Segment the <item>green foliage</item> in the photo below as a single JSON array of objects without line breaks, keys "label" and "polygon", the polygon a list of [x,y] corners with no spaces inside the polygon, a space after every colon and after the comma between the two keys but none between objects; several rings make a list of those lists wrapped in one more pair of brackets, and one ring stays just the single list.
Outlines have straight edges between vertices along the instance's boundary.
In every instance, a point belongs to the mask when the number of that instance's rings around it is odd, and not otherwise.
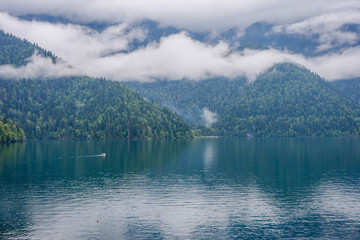
[{"label": "green foliage", "polygon": [[19,39],[10,34],[4,32],[4,31],[0,30],[0,65],[4,65],[9,64],[16,66],[14,67],[19,67],[27,64],[28,60],[27,59],[33,55],[35,51],[39,54],[45,57],[50,57],[54,62],[57,58],[50,52],[42,49],[36,45],[32,44],[26,40]]},{"label": "green foliage", "polygon": [[71,77],[69,78],[42,80],[0,80],[0,111],[24,129],[27,138],[47,139],[52,138],[91,139],[145,139],[154,138],[158,139],[179,138],[189,138],[193,136],[189,126],[177,115],[167,109],[157,106],[146,100],[140,95],[120,83],[86,77]]},{"label": "green foliage", "polygon": [[353,101],[354,103],[359,104],[360,104],[360,78],[354,78],[356,79],[344,80],[339,80],[331,82],[331,84],[335,90],[339,92],[339,93]]},{"label": "green foliage", "polygon": [[230,101],[227,105],[215,126],[221,135],[232,135],[236,136],[240,135],[244,136],[248,133],[263,136],[327,136],[350,135],[359,135],[360,124],[359,109],[347,99],[336,93],[326,82],[316,75],[300,67],[290,64],[278,64],[273,67],[263,74],[259,76],[255,82],[248,84],[243,87],[243,94],[237,96],[234,101]]},{"label": "green foliage", "polygon": [[126,85],[140,92],[144,96],[152,101],[170,109],[177,113],[187,122],[193,127],[198,128],[205,125],[203,117],[203,108],[207,108],[213,112],[221,113],[225,106],[235,91],[246,83],[246,79],[242,78],[233,81],[225,78],[213,78],[208,80],[196,81],[183,80],[175,81],[158,81],[149,83],[127,82]]},{"label": "green foliage", "polygon": [[0,117],[0,144],[3,143],[15,142],[20,141],[24,141],[25,139],[25,133],[24,133],[23,129],[20,128],[14,123],[10,120],[4,117]]},{"label": "green foliage", "polygon": [[[249,134],[260,136],[324,136],[359,135],[360,123],[360,116],[359,107],[333,89],[333,87],[318,76],[301,67],[289,63],[276,65],[261,75],[253,82],[248,82],[244,79],[212,79],[196,82],[186,81],[164,82],[140,84],[129,83],[128,85],[136,89],[153,101],[165,106],[169,106],[181,116],[185,115],[184,119],[191,123],[193,127],[202,129],[202,133],[229,136],[245,136]],[[205,107],[218,114],[218,120],[208,131],[199,125],[203,124],[200,110]]]}]

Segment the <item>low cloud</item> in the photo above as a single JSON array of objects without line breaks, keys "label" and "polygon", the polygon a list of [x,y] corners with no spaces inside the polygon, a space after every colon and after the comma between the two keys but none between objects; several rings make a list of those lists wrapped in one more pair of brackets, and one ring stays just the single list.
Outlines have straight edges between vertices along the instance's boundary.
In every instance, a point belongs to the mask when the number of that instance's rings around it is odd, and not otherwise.
[{"label": "low cloud", "polygon": [[310,69],[312,71],[317,73],[326,80],[330,81],[348,79],[356,78],[360,77],[360,70],[359,66],[360,56],[360,47],[354,47],[346,50],[341,53],[335,54],[330,54],[319,57],[306,59],[300,56],[296,57],[294,60]]},{"label": "low cloud", "polygon": [[211,125],[215,123],[217,120],[217,114],[213,112],[212,112],[207,108],[203,108],[202,113],[203,113],[202,117],[204,121],[204,125],[207,127],[211,127]]},{"label": "low cloud", "polygon": [[184,0],[180,1],[158,0],[133,0],[129,1],[123,0],[116,1],[110,0],[54,0],[50,1],[36,0],[0,0],[0,11],[8,12],[13,15],[36,14],[49,14],[55,16],[64,16],[73,20],[83,22],[100,21],[104,21],[112,23],[140,21],[144,19],[150,19],[156,21],[165,26],[173,26],[198,31],[209,31],[213,30],[222,31],[234,27],[238,27],[243,28],[255,22],[261,21],[265,21],[273,23],[285,23],[298,21],[307,18],[335,11],[341,11],[360,8],[360,2],[352,0],[319,0],[315,1],[311,0],[296,1],[280,0],[243,0],[239,1],[233,0]]},{"label": "low cloud", "polygon": [[67,60],[70,64],[77,65],[78,62],[83,62],[87,59],[96,58],[121,51],[126,51],[129,47],[129,43],[135,40],[142,41],[146,38],[147,31],[140,28],[131,28],[126,24],[119,24],[109,27],[100,33],[89,28],[83,26],[71,24],[54,24],[46,22],[30,21],[20,20],[5,13],[0,13],[0,28],[15,35],[28,40],[37,44],[43,48],[50,50],[60,57]]},{"label": "low cloud", "polygon": [[[339,53],[310,58],[272,49],[262,51],[246,49],[243,51],[227,55],[231,48],[226,42],[219,42],[215,44],[204,43],[193,39],[185,31],[161,38],[159,42],[153,42],[144,47],[129,52],[129,46],[135,41],[142,41],[146,38],[147,30],[140,28],[134,28],[126,24],[115,25],[99,33],[82,26],[70,24],[55,24],[32,21],[24,21],[0,12],[0,27],[7,31],[36,43],[49,50],[67,61],[69,65],[60,64],[53,65],[49,60],[34,56],[31,62],[25,67],[18,69],[7,66],[2,66],[2,72],[7,72],[8,76],[35,76],[58,75],[72,73],[77,74],[81,72],[88,75],[98,77],[105,77],[112,80],[121,81],[154,81],[159,79],[170,80],[188,79],[195,80],[200,80],[212,77],[223,77],[234,78],[240,76],[245,76],[254,81],[258,75],[276,63],[287,62],[295,62],[303,65],[328,80],[348,79],[360,76],[360,69],[358,65],[360,58],[360,47],[355,47],[344,50]],[[69,68],[70,64],[75,68]],[[304,29],[299,27],[295,29]]]},{"label": "low cloud", "polygon": [[345,24],[360,24],[360,11],[356,10],[351,10],[347,11],[339,12],[325,14],[307,19],[296,23],[277,26],[273,29],[275,33],[299,34],[304,35],[310,38],[315,36],[319,36],[319,51],[328,49],[333,47],[340,46],[344,44],[352,44],[357,43],[360,39],[358,34],[353,32],[346,32],[341,30],[341,26]]},{"label": "low cloud", "polygon": [[35,53],[33,56],[28,59],[29,61],[27,65],[17,68],[11,65],[0,65],[0,78],[9,79],[24,79],[32,78],[30,79],[42,78],[40,79],[52,78],[70,76],[82,75],[84,74],[68,65],[67,63],[59,61],[57,63],[53,63],[52,59],[43,57]]}]

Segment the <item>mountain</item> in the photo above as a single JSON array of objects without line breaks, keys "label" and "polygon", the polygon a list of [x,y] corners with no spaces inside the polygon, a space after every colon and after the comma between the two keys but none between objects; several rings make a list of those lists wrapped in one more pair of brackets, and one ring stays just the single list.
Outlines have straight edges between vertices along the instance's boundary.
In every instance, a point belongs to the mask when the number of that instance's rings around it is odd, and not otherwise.
[{"label": "mountain", "polygon": [[249,134],[261,136],[320,136],[359,135],[360,123],[360,112],[358,106],[340,94],[328,83],[315,74],[300,66],[288,63],[275,65],[252,82],[248,82],[245,78],[231,79],[212,79],[201,81],[175,81],[147,83],[126,83],[131,87],[137,90],[150,100],[174,110],[189,123],[196,127],[200,125],[206,125],[206,116],[207,110],[213,114],[212,134],[228,136],[245,136]]},{"label": "mountain", "polygon": [[347,48],[359,46],[360,44],[360,24],[344,24],[337,29],[338,32],[333,34],[341,35],[339,34],[348,35],[355,35],[357,40],[355,41],[344,41],[339,36],[339,39],[334,38],[331,42],[331,44],[324,49],[320,48],[326,38],[318,33],[306,32],[302,33],[294,32],[287,32],[282,30],[278,31],[275,29],[279,29],[279,26],[263,22],[256,22],[245,29],[244,34],[237,40],[242,44],[246,44],[250,42],[254,42],[279,50],[302,55],[309,57],[321,56],[327,54],[340,52]]},{"label": "mountain", "polygon": [[18,67],[28,64],[28,59],[33,55],[35,51],[40,55],[44,57],[50,57],[55,63],[56,56],[52,53],[41,48],[35,44],[30,44],[27,40],[18,38],[8,33],[6,33],[0,29],[0,65],[7,65],[9,64]]},{"label": "mountain", "polygon": [[[7,79],[0,79],[0,115],[4,115],[23,128],[28,139],[68,138],[75,139],[121,139],[125,138],[140,139],[157,138],[161,139],[170,138],[185,138],[192,137],[191,129],[179,116],[167,109],[158,106],[146,100],[142,96],[120,83],[106,80],[87,77],[69,77],[53,79],[25,79],[21,80]],[[36,51],[46,57],[57,59],[54,55],[24,40],[19,39],[11,35],[0,31],[1,46],[0,59],[6,59],[1,61],[1,65],[8,64],[18,67],[26,64],[28,58]]]},{"label": "mountain", "polygon": [[235,89],[239,89],[246,84],[246,78],[240,78],[232,80],[224,78],[212,78],[207,80],[197,81],[184,80],[174,81],[164,81],[166,80],[151,82],[125,82],[126,85],[140,92],[145,97],[152,101],[170,109],[176,112],[188,123],[195,128],[207,125],[204,113],[204,109],[209,109],[213,112],[221,113],[229,100],[229,96],[232,96]]},{"label": "mountain", "polygon": [[259,76],[253,83],[245,85],[242,89],[243,93],[235,95],[228,103],[223,113],[214,127],[219,129],[220,133],[226,135],[244,135],[248,133],[257,135],[276,136],[319,136],[358,135],[360,128],[360,112],[358,107],[332,89],[330,85],[318,76],[303,68],[292,64],[278,64],[271,68],[265,73]]}]

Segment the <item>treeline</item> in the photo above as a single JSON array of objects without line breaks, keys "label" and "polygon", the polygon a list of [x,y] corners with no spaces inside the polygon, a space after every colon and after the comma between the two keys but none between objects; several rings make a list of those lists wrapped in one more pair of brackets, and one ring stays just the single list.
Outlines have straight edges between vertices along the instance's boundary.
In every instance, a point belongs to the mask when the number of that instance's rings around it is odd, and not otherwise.
[{"label": "treeline", "polygon": [[3,143],[15,142],[19,141],[23,141],[26,139],[25,136],[23,129],[19,128],[15,123],[5,117],[1,116],[3,117],[0,117],[0,144]]},{"label": "treeline", "polygon": [[118,82],[113,82],[102,79],[97,79],[86,77],[70,77],[68,78],[41,80],[0,80],[0,113],[6,116],[23,128],[28,139],[57,139],[61,138],[72,139],[145,139],[191,138],[193,134],[190,128],[179,116],[167,109],[157,106],[149,101],[145,100],[142,96]]},{"label": "treeline", "polygon": [[[118,82],[113,82],[102,79],[97,79],[86,77],[70,77],[64,78],[43,80],[39,79],[10,80],[0,79],[0,113],[20,126],[28,139],[57,139],[61,138],[72,139],[145,139],[154,138],[158,139],[179,138],[189,138],[193,136],[191,129],[179,116],[167,109],[158,106],[146,100],[142,96]],[[10,64],[16,67],[26,65],[28,60],[35,52],[56,62],[56,57],[50,52],[42,49],[36,45],[0,30],[0,65]]]},{"label": "treeline", "polygon": [[290,64],[278,64],[273,67],[263,74],[258,77],[254,83],[246,84],[243,88],[243,94],[238,94],[235,101],[229,101],[218,121],[214,126],[218,130],[218,134],[234,136],[252,134],[262,136],[328,136],[351,135],[359,135],[360,124],[359,111],[358,107],[332,89],[332,87],[318,76],[310,72],[303,68]]},{"label": "treeline", "polygon": [[26,40],[15,37],[11,34],[7,33],[0,29],[0,65],[10,64],[16,67],[19,67],[27,64],[28,60],[27,59],[33,55],[37,50],[37,53],[45,57],[50,57],[55,63],[56,57],[52,53],[41,48],[36,45],[32,44]]},{"label": "treeline", "polygon": [[344,80],[340,80],[334,81],[330,83],[333,87],[336,90],[341,94],[346,97],[353,101],[355,103],[359,105],[360,103],[360,78],[354,78],[356,79]]},{"label": "treeline", "polygon": [[[201,81],[174,81],[150,83],[127,83],[132,87],[136,89],[153,101],[166,106],[172,106],[172,109],[182,116],[195,128],[201,129],[202,134],[226,136],[245,136],[249,134],[259,136],[324,136],[359,135],[360,123],[360,114],[359,107],[348,99],[334,90],[333,86],[326,82],[317,75],[300,66],[288,63],[275,65],[266,72],[257,77],[256,81],[248,82],[244,78],[234,79],[212,79]],[[218,121],[209,129],[204,129],[204,124],[201,109],[205,107],[218,114]],[[194,112],[194,116],[190,117]]]}]

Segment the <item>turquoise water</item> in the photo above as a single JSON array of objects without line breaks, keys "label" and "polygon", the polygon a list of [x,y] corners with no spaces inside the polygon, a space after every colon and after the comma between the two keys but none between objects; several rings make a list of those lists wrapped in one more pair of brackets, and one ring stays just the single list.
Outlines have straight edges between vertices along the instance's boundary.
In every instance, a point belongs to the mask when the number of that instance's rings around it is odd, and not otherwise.
[{"label": "turquoise water", "polygon": [[[277,238],[360,239],[360,138],[227,138],[222,139],[204,139],[161,141],[99,141],[95,142],[63,141],[29,142],[16,144],[0,145],[0,238],[7,239],[194,239]],[[94,156],[105,152],[107,157]]]}]

